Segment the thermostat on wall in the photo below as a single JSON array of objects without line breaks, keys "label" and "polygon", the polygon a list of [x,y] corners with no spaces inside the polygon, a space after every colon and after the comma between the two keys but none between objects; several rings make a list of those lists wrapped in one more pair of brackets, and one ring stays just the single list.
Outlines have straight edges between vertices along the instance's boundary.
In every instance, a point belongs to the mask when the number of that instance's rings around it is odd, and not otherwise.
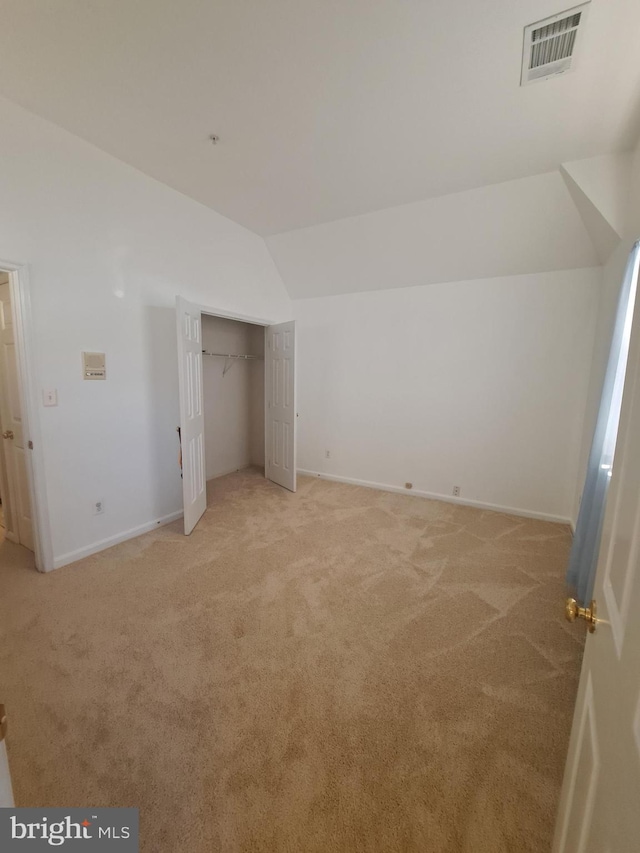
[{"label": "thermostat on wall", "polygon": [[86,380],[102,380],[106,379],[106,359],[104,353],[88,352],[83,352],[83,378]]}]

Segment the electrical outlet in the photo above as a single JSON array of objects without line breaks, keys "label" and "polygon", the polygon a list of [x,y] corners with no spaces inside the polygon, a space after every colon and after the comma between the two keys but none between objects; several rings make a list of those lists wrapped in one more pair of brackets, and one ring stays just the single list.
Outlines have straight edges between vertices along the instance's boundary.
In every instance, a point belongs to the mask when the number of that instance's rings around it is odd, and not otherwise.
[{"label": "electrical outlet", "polygon": [[101,498],[100,500],[95,501],[94,506],[94,510],[93,510],[95,515],[102,514],[104,513],[104,502]]},{"label": "electrical outlet", "polygon": [[325,452],[325,458],[329,459],[330,457],[331,459],[331,454],[330,450],[327,449]]},{"label": "electrical outlet", "polygon": [[460,495],[460,486],[457,486],[457,485],[453,487],[453,491],[452,492],[453,496],[459,497]]}]

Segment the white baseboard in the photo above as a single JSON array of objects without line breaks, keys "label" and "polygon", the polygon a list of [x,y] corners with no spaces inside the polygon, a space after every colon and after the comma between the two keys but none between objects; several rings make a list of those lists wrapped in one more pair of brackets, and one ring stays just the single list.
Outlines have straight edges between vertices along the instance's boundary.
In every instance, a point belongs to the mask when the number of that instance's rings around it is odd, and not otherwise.
[{"label": "white baseboard", "polygon": [[181,510],[152,521],[99,541],[83,548],[54,557],[53,568],[56,569],[97,553],[125,541],[136,537],[181,518],[184,514]]},{"label": "white baseboard", "polygon": [[264,465],[259,465],[255,463],[249,463],[240,467],[236,466],[221,471],[211,476],[207,476],[205,481],[210,482],[219,478],[227,476],[233,473],[235,473],[253,468],[264,468]]},{"label": "white baseboard", "polygon": [[360,486],[373,489],[423,498],[498,512],[505,514],[538,519],[568,525],[572,524],[571,519],[565,517],[513,507],[504,506],[429,492],[415,489],[409,490],[403,487],[329,474],[313,471],[298,469],[297,473],[303,476],[310,476],[337,482]]},{"label": "white baseboard", "polygon": [[[403,487],[301,469],[296,472],[303,476],[308,476],[410,496],[423,498],[498,512],[511,515],[534,518],[569,525],[573,534],[575,529],[573,521],[569,518],[512,507],[504,506],[418,490],[408,490]],[[151,531],[183,517],[183,511],[177,511],[71,552],[54,557],[53,569],[59,568]]]}]

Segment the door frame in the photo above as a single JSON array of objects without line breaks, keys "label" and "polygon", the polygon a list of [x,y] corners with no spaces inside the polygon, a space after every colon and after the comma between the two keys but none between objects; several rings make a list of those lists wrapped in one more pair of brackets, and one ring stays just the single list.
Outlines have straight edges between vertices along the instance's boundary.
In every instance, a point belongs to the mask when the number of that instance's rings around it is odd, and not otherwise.
[{"label": "door frame", "polygon": [[270,325],[274,325],[275,321],[245,315],[235,312],[231,312],[204,305],[196,302],[190,302],[191,305],[199,310],[201,314],[205,314],[209,315],[265,327]]},{"label": "door frame", "polygon": [[44,471],[44,458],[38,409],[39,404],[36,379],[35,348],[35,337],[32,315],[32,304],[28,264],[0,259],[0,270],[9,274],[12,311],[15,334],[16,360],[20,401],[26,440],[32,442],[33,447],[26,455],[26,464],[33,525],[35,566],[40,571],[51,571],[54,567],[49,514]]}]

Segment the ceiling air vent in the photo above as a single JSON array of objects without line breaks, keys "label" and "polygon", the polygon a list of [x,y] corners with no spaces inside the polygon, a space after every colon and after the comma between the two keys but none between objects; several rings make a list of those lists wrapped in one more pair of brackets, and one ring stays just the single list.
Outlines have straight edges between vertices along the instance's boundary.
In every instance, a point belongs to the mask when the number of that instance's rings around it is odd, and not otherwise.
[{"label": "ceiling air vent", "polygon": [[564,73],[574,67],[577,49],[584,29],[589,3],[585,3],[536,23],[525,27],[521,85],[546,79],[553,76]]}]

